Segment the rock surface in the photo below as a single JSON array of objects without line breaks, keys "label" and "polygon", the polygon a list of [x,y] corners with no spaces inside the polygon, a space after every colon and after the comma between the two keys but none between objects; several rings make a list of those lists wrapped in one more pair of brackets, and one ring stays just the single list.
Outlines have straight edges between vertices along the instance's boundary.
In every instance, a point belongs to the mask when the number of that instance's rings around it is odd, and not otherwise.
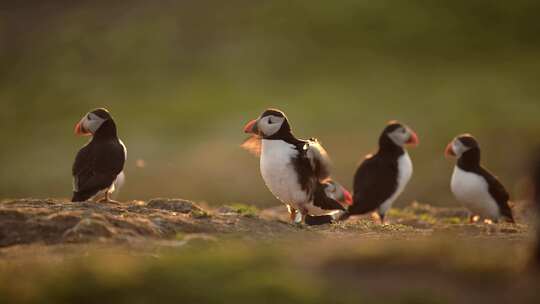
[{"label": "rock surface", "polygon": [[321,236],[336,239],[349,237],[358,238],[389,238],[419,236],[443,232],[481,236],[497,235],[502,238],[511,239],[525,239],[527,235],[527,225],[493,225],[477,224],[471,225],[466,222],[467,213],[460,209],[436,208],[427,205],[415,204],[403,209],[395,209],[391,212],[388,225],[380,225],[368,217],[350,219],[346,222],[318,227],[295,226],[289,223],[285,209],[281,206],[260,211],[252,206],[236,205],[214,209],[204,208],[188,200],[158,198],[148,202],[136,201],[115,204],[89,202],[77,203],[48,199],[31,199],[7,200],[0,202],[0,247],[5,247],[24,244],[42,244],[47,245],[69,243],[84,243],[97,241],[122,243],[145,239],[175,239],[180,235],[201,234],[217,236],[222,235],[230,235],[241,239],[274,240],[297,234],[302,237]]}]

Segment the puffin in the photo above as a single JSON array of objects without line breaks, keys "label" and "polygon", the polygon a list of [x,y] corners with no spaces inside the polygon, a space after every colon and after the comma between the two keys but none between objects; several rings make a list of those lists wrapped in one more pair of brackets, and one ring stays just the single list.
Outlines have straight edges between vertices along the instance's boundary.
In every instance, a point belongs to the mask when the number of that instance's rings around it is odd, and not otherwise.
[{"label": "puffin", "polygon": [[[244,128],[244,132],[252,136],[243,147],[260,156],[260,172],[267,187],[276,198],[286,205],[291,215],[291,220],[296,224],[302,224],[306,215],[317,216],[322,215],[328,215],[332,218],[338,218],[345,210],[345,206],[337,201],[341,199],[346,201],[350,194],[341,186],[331,181],[330,172],[330,160],[327,153],[318,140],[313,138],[306,140],[296,138],[292,131],[288,118],[283,111],[276,109],[267,109],[256,119],[249,121]],[[338,189],[344,194],[342,199],[335,193]]]},{"label": "puffin", "polygon": [[445,151],[446,157],[456,157],[457,161],[453,173],[451,180],[451,190],[458,201],[460,201],[471,212],[470,221],[473,222],[475,217],[479,216],[484,219],[489,219],[497,222],[502,219],[506,220],[507,222],[514,223],[512,211],[509,205],[509,195],[505,188],[498,179],[481,165],[481,153],[478,141],[471,134],[462,134],[453,139],[447,146]]},{"label": "puffin", "polygon": [[[330,206],[335,205],[336,202],[344,207],[352,206],[352,196],[348,190],[343,186],[333,179],[330,178],[322,182],[319,182],[314,195],[314,204],[322,206],[325,205]],[[343,209],[341,208],[333,208],[336,209]]]},{"label": "puffin", "polygon": [[[392,121],[387,124],[379,138],[379,149],[375,154],[367,155],[364,160],[358,167],[355,173],[353,189],[353,201],[352,205],[348,207],[345,213],[340,214],[339,220],[345,220],[351,216],[364,214],[372,212],[376,212],[380,219],[381,223],[385,223],[385,217],[386,213],[392,206],[394,202],[404,190],[411,178],[413,173],[413,167],[411,159],[406,149],[406,146],[416,146],[420,143],[417,134],[410,128],[396,121]],[[329,223],[336,220],[327,216],[322,216],[315,219],[311,219],[314,224],[320,225]]]},{"label": "puffin", "polygon": [[413,173],[413,165],[410,157],[406,149],[407,146],[415,147],[420,143],[417,135],[411,128],[396,121],[390,121],[384,129],[379,138],[379,146],[378,150],[375,154],[366,156],[364,160],[357,169],[354,177],[353,204],[348,210],[348,215],[355,215],[364,214],[376,211],[379,216],[382,223],[384,223],[386,213],[392,206],[395,200],[401,195],[411,178]]},{"label": "puffin", "polygon": [[[325,210],[338,210],[333,213],[343,214],[347,207],[352,206],[352,196],[348,190],[337,182],[331,179],[329,179],[323,182],[319,182],[314,193],[314,205],[318,206]],[[307,225],[312,226],[330,223],[336,220],[336,216],[330,215],[314,216],[306,213],[304,221]],[[292,218],[297,210],[289,210]]]},{"label": "puffin", "polygon": [[103,108],[98,108],[86,114],[75,127],[75,134],[81,136],[92,136],[91,140],[83,147],[78,151],[72,168],[73,182],[73,193],[72,202],[81,202],[96,199],[101,202],[117,203],[109,197],[115,190],[115,184],[119,184],[123,182],[123,171],[127,156],[127,150],[124,144],[118,137],[116,124],[109,111]]}]

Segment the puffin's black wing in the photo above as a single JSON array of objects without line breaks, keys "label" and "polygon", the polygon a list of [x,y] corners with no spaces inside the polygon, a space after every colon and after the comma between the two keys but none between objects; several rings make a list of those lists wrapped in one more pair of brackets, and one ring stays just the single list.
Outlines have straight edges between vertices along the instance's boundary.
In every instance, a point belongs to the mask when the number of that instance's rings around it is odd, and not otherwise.
[{"label": "puffin's black wing", "polygon": [[317,183],[314,195],[313,204],[318,207],[324,210],[341,210],[345,211],[345,208],[339,203],[331,198],[327,196],[324,190],[324,185],[320,183]]},{"label": "puffin's black wing", "polygon": [[74,191],[72,201],[84,201],[89,199],[101,191],[108,188],[112,185],[123,168],[125,161],[125,154],[123,146],[117,141],[111,141],[97,144],[93,142],[82,148],[77,155],[72,170],[74,181]]},{"label": "puffin's black wing", "polygon": [[480,173],[484,178],[488,184],[488,190],[491,196],[494,198],[498,205],[502,215],[512,222],[514,222],[512,211],[508,203],[510,199],[510,197],[504,186],[502,184],[493,174],[483,168],[480,168]]},{"label": "puffin's black wing", "polygon": [[397,188],[397,179],[398,171],[397,160],[394,160],[376,155],[371,157],[368,156],[358,168],[354,178],[354,200],[353,204],[349,209],[349,214],[364,214],[375,210],[389,198],[393,195]]},{"label": "puffin's black wing", "polygon": [[317,139],[313,138],[305,142],[304,149],[313,171],[318,180],[321,181],[325,180],[330,177],[330,172],[331,162],[328,154]]}]

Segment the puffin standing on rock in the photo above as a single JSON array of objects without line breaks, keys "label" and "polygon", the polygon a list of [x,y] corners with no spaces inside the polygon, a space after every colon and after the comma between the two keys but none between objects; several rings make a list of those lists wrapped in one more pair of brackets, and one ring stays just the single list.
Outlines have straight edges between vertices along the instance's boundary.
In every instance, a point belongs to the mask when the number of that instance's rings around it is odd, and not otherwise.
[{"label": "puffin standing on rock", "polygon": [[[391,121],[383,131],[379,139],[379,149],[376,154],[366,156],[365,160],[359,165],[355,174],[354,181],[353,203],[341,217],[340,220],[344,220],[353,215],[360,215],[376,211],[382,223],[384,223],[386,213],[392,206],[394,202],[404,190],[412,176],[413,170],[412,162],[405,148],[406,145],[417,146],[419,143],[418,137],[412,129],[395,121]],[[313,221],[320,225],[330,223],[333,219],[326,217],[320,217]]]},{"label": "puffin standing on rock", "polygon": [[247,140],[248,144],[243,147],[260,155],[260,170],[266,185],[273,194],[288,207],[292,220],[299,225],[307,215],[313,216],[326,215],[333,219],[339,218],[346,208],[340,202],[341,199],[345,204],[350,203],[350,194],[341,186],[330,179],[330,161],[327,153],[317,140],[313,139],[307,140],[299,140],[293,134],[288,119],[282,111],[274,109],[268,109],[262,113],[259,118],[251,121],[244,127],[244,132],[255,136]]},{"label": "puffin standing on rock", "polygon": [[457,200],[464,204],[472,213],[470,219],[473,223],[475,216],[497,221],[503,218],[509,222],[514,223],[512,211],[509,205],[509,195],[504,187],[495,176],[481,166],[481,154],[479,145],[476,139],[469,134],[464,134],[457,137],[449,143],[446,149],[445,154],[449,157],[453,156],[458,158],[451,180],[451,189]]},{"label": "puffin standing on rock", "polygon": [[413,173],[413,165],[409,155],[405,147],[410,146],[416,147],[419,143],[418,136],[412,129],[395,121],[391,121],[385,128],[379,138],[379,149],[376,154],[367,156],[357,169],[354,179],[354,201],[352,206],[348,210],[348,215],[358,215],[376,211],[379,216],[382,223],[384,223],[386,213],[392,206],[395,200],[401,195],[411,178]]},{"label": "puffin standing on rock", "polygon": [[115,191],[115,183],[123,170],[127,155],[126,147],[118,137],[116,125],[108,110],[100,108],[87,113],[75,127],[75,134],[82,136],[92,136],[91,141],[86,145],[80,149],[76,156],[72,169],[74,190],[72,202],[81,202],[96,198],[101,198],[99,202],[113,202],[109,197],[111,193]]}]

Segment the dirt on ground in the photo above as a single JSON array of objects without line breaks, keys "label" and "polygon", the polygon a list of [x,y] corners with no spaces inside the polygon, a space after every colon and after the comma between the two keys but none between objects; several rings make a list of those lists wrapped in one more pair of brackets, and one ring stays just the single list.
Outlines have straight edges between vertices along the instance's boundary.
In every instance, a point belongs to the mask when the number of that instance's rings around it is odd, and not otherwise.
[{"label": "dirt on ground", "polygon": [[[291,224],[284,206],[260,210],[250,205],[234,204],[213,208],[186,200],[157,198],[147,202],[137,201],[118,203],[72,202],[49,199],[28,199],[0,201],[0,303],[81,303],[116,302],[120,303],[175,302],[222,303],[224,299],[237,303],[259,302],[263,299],[286,303],[392,303],[538,303],[538,277],[532,269],[533,225],[526,205],[519,205],[514,208],[518,224],[481,222],[470,223],[467,211],[460,208],[440,208],[416,202],[402,209],[392,209],[387,216],[389,222],[382,224],[370,216],[356,217],[343,222],[315,227]],[[213,286],[213,293],[201,292],[201,286]]]},{"label": "dirt on ground", "polygon": [[142,239],[174,239],[180,234],[203,234],[213,236],[235,236],[243,239],[264,240],[278,239],[287,236],[346,238],[386,238],[429,236],[439,233],[448,233],[478,237],[494,237],[519,241],[529,238],[528,220],[520,215],[521,224],[487,224],[482,222],[474,224],[468,223],[468,214],[465,210],[457,208],[437,208],[417,203],[403,209],[393,209],[388,216],[388,223],[384,225],[369,217],[354,218],[341,223],[312,227],[291,225],[283,206],[262,210],[252,207],[238,204],[216,208],[203,207],[189,200],[157,198],[147,202],[139,201],[120,203],[104,203],[88,202],[78,203],[49,199],[33,199],[5,200],[0,203],[0,248],[24,244],[43,244],[48,245],[68,243],[82,243],[99,241],[124,243]]}]

